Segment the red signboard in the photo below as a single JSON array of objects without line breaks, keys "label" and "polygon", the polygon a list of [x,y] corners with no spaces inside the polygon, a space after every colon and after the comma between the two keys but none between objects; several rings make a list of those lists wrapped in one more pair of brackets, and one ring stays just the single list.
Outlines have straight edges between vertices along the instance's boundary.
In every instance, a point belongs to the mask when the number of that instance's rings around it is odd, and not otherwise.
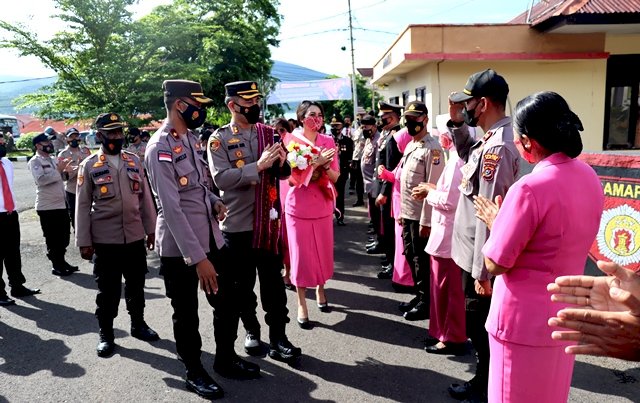
[{"label": "red signboard", "polygon": [[594,168],[602,183],[605,201],[602,217],[598,234],[596,239],[590,250],[589,257],[595,261],[600,260],[613,261],[636,271],[640,270],[640,155],[590,154],[583,154],[579,158]]}]

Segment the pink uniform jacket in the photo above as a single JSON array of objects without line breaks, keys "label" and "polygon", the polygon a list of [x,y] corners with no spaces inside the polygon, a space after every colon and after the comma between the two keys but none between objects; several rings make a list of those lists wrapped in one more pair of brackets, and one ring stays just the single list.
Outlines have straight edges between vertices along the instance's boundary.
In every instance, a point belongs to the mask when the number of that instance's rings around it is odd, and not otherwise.
[{"label": "pink uniform jacket", "polygon": [[512,269],[496,277],[490,310],[486,325],[487,331],[500,340],[531,346],[552,346],[561,344],[551,339],[551,329],[547,324],[548,319],[565,306],[551,301],[546,286],[558,276],[583,274],[588,251],[596,236],[603,209],[604,196],[601,184],[593,169],[582,161],[572,159],[561,153],[555,153],[538,163],[531,174],[524,176],[510,188],[493,225],[490,236],[482,250],[484,255],[499,265]]}]

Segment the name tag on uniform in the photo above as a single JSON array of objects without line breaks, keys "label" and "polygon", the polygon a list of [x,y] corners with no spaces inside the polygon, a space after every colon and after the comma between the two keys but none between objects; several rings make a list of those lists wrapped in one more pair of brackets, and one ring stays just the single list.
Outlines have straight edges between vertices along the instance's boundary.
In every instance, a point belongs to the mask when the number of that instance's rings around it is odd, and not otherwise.
[{"label": "name tag on uniform", "polygon": [[110,173],[109,172],[109,170],[107,169],[99,171],[97,171],[92,173],[92,177],[98,177],[102,175]]},{"label": "name tag on uniform", "polygon": [[183,155],[179,155],[175,160],[175,162],[178,162],[183,160],[187,158],[187,155],[185,154],[181,154]]}]

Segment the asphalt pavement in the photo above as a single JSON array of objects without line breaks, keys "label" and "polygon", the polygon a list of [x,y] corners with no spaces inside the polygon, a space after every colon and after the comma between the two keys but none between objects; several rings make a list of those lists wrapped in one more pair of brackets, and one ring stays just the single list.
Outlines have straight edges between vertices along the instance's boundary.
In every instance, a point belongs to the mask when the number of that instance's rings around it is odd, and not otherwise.
[{"label": "asphalt pavement", "polygon": [[[316,309],[313,292],[308,293],[310,319],[315,325],[312,330],[302,330],[295,323],[296,305],[294,293],[287,291],[291,322],[286,328],[291,342],[302,347],[304,357],[296,367],[265,358],[247,358],[261,366],[262,378],[249,381],[227,380],[216,375],[212,369],[215,348],[211,309],[200,294],[200,330],[203,341],[203,363],[225,390],[225,402],[377,402],[390,401],[413,402],[455,402],[445,391],[450,383],[468,380],[473,374],[474,356],[435,356],[423,352],[423,341],[427,333],[428,321],[408,322],[401,317],[396,305],[411,298],[407,295],[394,293],[388,280],[376,279],[380,257],[366,255],[363,250],[367,220],[365,208],[347,208],[345,227],[335,227],[335,275],[327,285],[327,297],[334,311],[325,314]],[[171,318],[172,310],[158,271],[158,257],[153,251],[148,257],[149,271],[146,284],[146,320],[161,336],[161,341],[149,343],[130,337],[128,316],[122,300],[119,316],[115,320],[117,352],[110,358],[98,358],[95,353],[98,326],[94,316],[96,288],[90,263],[80,259],[77,249],[71,246],[67,254],[69,262],[80,266],[80,271],[66,278],[55,277],[51,274],[37,215],[33,209],[35,186],[24,162],[15,162],[15,186],[20,214],[23,270],[29,287],[42,288],[42,294],[17,300],[17,305],[0,309],[0,402],[175,402],[197,402],[203,400],[184,388],[182,365],[176,360]],[[576,363],[570,396],[570,402],[640,402],[640,364],[607,358],[579,357]],[[240,328],[236,351],[243,357],[242,343],[245,332]],[[264,341],[268,334],[263,312],[259,309]],[[354,200],[351,195],[345,204],[350,207]]]}]

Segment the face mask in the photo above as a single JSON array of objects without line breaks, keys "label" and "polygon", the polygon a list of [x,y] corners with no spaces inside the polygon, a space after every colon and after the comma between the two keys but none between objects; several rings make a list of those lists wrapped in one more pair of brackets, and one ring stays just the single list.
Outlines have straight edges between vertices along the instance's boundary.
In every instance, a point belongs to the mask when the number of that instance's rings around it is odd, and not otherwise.
[{"label": "face mask", "polygon": [[2,158],[6,156],[7,150],[5,145],[3,144],[1,145],[0,146],[0,158]]},{"label": "face mask", "polygon": [[51,144],[44,146],[43,144],[42,148],[42,152],[49,154],[53,153],[54,151],[54,146]]},{"label": "face mask", "polygon": [[477,103],[476,106],[473,110],[469,110],[465,107],[464,109],[463,107],[462,113],[464,120],[465,124],[466,124],[471,127],[476,127],[478,124],[479,116],[475,116],[476,111],[478,107]]},{"label": "face mask", "polygon": [[340,130],[338,129],[333,129],[332,127],[331,132],[334,136],[338,136],[340,134]]},{"label": "face mask", "polygon": [[368,139],[372,137],[372,130],[370,129],[368,130],[363,130],[362,132],[365,139]]},{"label": "face mask", "polygon": [[193,130],[199,127],[203,124],[206,119],[206,109],[197,107],[193,105],[186,103],[188,107],[183,111],[179,112],[184,121],[187,128]]},{"label": "face mask", "polygon": [[389,118],[382,118],[380,119],[381,123],[381,126],[384,127],[388,125],[390,121]]},{"label": "face mask", "polygon": [[425,122],[421,122],[408,120],[404,123],[410,136],[415,136],[421,132],[422,132],[423,128],[424,128],[423,123]]},{"label": "face mask", "polygon": [[113,155],[117,155],[121,152],[124,141],[124,138],[114,139],[103,138],[102,142],[104,151],[109,154]]},{"label": "face mask", "polygon": [[535,163],[535,161],[532,153],[524,148],[523,144],[519,141],[515,141],[516,148],[517,148],[521,157],[531,164]]},{"label": "face mask", "polygon": [[73,148],[77,148],[79,145],[79,141],[76,139],[69,141],[69,146]]},{"label": "face mask", "polygon": [[316,131],[320,129],[324,122],[322,118],[318,116],[307,116],[304,120],[303,122],[304,126],[314,131]]},{"label": "face mask", "polygon": [[139,142],[140,137],[136,136],[129,138],[129,142],[132,144],[138,144]]},{"label": "face mask", "polygon": [[260,112],[261,110],[259,105],[255,104],[249,107],[245,107],[237,104],[236,105],[240,109],[236,111],[244,116],[249,124],[254,124],[258,122],[260,117]]}]

